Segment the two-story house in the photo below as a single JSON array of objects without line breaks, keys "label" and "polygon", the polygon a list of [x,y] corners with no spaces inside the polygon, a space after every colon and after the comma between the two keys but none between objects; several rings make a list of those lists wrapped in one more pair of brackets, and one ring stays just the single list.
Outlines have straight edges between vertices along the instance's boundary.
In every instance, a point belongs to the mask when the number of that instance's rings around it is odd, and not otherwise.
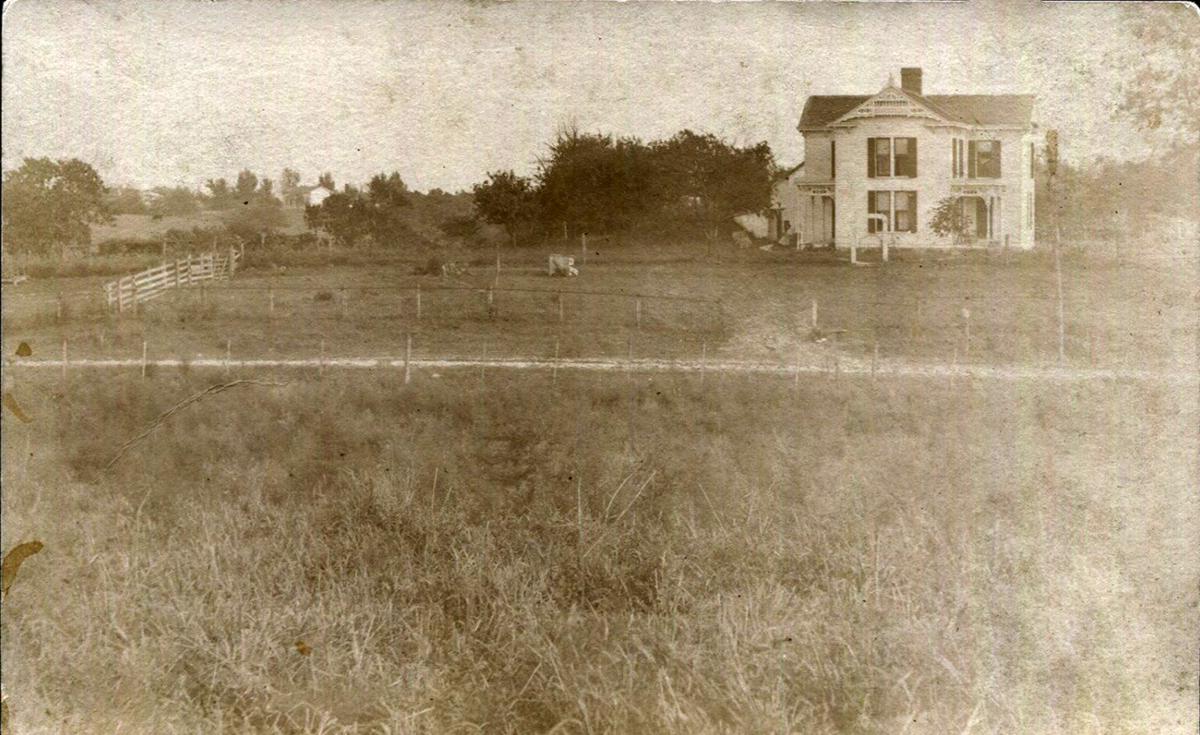
[{"label": "two-story house", "polygon": [[[896,247],[981,246],[1034,247],[1034,139],[1032,122],[1033,95],[923,95],[921,68],[903,68],[899,88],[891,81],[876,95],[808,97],[798,127],[805,141],[805,165],[796,182],[804,207],[798,231],[804,244],[870,247],[886,238]],[[965,233],[958,237],[939,237],[929,229],[933,211],[947,198],[961,215]]]}]

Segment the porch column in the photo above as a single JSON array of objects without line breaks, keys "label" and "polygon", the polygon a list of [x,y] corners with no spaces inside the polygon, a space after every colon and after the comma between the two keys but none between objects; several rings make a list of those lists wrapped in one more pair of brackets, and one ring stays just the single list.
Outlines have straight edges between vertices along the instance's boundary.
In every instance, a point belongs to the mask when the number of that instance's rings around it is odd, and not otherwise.
[{"label": "porch column", "polygon": [[1002,197],[998,194],[995,199],[996,206],[998,213],[996,240],[1002,245],[1004,244],[1004,229],[1005,231],[1003,216],[1004,211],[1002,203]]}]

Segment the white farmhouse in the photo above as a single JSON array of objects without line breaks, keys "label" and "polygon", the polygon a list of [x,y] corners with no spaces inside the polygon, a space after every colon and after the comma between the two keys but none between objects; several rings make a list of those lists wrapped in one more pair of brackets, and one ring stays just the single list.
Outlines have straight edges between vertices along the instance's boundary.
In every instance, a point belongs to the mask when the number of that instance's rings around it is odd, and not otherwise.
[{"label": "white farmhouse", "polygon": [[320,206],[323,201],[335,192],[326,187],[318,185],[310,190],[306,196],[306,202],[308,206]]},{"label": "white farmhouse", "polygon": [[[801,200],[800,243],[816,245],[875,246],[885,237],[896,247],[930,247],[959,245],[1031,248],[1034,244],[1034,135],[1032,122],[1033,95],[923,95],[921,68],[903,68],[899,88],[891,80],[875,95],[808,97],[798,127],[805,140],[805,164],[795,182]],[[936,236],[928,226],[935,207],[949,197],[963,215],[967,231],[964,239]]]}]

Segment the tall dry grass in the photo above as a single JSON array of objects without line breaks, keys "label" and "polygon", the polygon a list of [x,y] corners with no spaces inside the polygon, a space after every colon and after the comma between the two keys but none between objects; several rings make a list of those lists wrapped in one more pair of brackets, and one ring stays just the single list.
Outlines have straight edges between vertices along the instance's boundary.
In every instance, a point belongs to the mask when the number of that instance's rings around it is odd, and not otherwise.
[{"label": "tall dry grass", "polygon": [[19,380],[17,389],[34,423],[4,425],[3,546],[38,538],[47,548],[27,563],[3,606],[3,676],[17,732],[868,732],[1160,732],[1194,730],[1196,571],[1195,437],[1195,401],[1131,385],[1057,387],[813,381],[794,394],[788,381],[580,378],[563,375],[555,392],[543,377],[474,376],[429,378],[407,388],[390,377],[349,376],[231,389],[181,412],[106,471],[117,448],[175,402],[208,384],[199,375],[158,375],[147,381],[72,382],[67,388]]}]

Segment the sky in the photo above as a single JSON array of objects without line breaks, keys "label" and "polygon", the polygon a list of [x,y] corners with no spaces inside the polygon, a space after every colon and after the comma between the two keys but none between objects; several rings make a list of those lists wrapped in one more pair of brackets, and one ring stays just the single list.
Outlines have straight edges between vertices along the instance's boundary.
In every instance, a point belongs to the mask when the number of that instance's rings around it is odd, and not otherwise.
[{"label": "sky", "polygon": [[205,180],[249,168],[274,179],[288,165],[312,184],[320,171],[332,171],[338,184],[364,182],[373,172],[398,170],[412,189],[463,189],[499,168],[530,174],[558,128],[573,121],[580,129],[655,139],[685,128],[713,132],[741,145],[766,140],[782,164],[800,162],[804,149],[796,125],[807,94],[873,94],[904,66],[923,67],[925,93],[1030,93],[1039,96],[1034,121],[1059,130],[1064,159],[1142,158],[1155,143],[1112,115],[1124,70],[1106,55],[1131,47],[1114,4],[1097,3],[976,2],[966,3],[824,3],[406,2],[335,0],[130,1],[18,0],[5,6],[3,32],[3,168],[10,171],[26,156],[77,157],[92,163],[108,184],[198,186]]}]

